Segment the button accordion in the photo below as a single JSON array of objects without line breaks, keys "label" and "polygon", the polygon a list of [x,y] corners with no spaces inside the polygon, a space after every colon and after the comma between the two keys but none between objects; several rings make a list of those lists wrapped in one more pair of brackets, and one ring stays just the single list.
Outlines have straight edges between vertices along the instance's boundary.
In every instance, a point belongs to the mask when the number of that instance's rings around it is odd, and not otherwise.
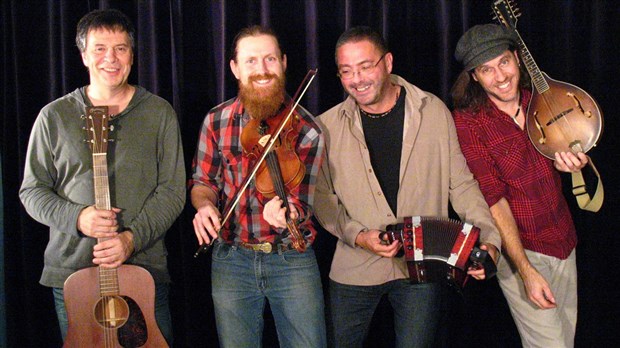
[{"label": "button accordion", "polygon": [[477,267],[484,267],[487,280],[496,274],[496,266],[486,251],[478,248],[479,228],[471,224],[445,218],[431,218],[415,216],[417,217],[406,217],[402,223],[387,226],[386,230],[380,234],[380,238],[387,243],[392,243],[395,239],[402,243],[403,247],[401,254],[405,257],[411,281],[415,283],[442,282],[459,290],[463,288],[468,278],[467,271],[470,266]]}]

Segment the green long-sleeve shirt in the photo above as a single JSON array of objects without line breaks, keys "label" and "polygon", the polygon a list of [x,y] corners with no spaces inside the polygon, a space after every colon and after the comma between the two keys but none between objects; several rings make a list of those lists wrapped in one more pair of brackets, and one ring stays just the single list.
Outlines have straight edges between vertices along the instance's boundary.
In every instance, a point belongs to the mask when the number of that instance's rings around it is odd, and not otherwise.
[{"label": "green long-sleeve shirt", "polygon": [[[120,231],[129,229],[133,230],[135,251],[126,263],[143,266],[153,275],[155,282],[169,282],[164,241],[165,233],[180,213],[185,203],[185,174],[181,138],[176,114],[168,102],[136,85],[135,94],[126,109],[108,122],[114,127],[107,137],[114,140],[108,144],[107,160],[111,206],[123,209],[118,216]],[[85,107],[91,105],[83,87],[49,104],[42,109],[34,124],[29,142],[23,181],[20,191],[20,198],[29,214],[36,220],[50,227],[50,239],[45,252],[43,272],[40,281],[43,286],[62,287],[67,277],[78,269],[92,266],[94,239],[84,235],[77,230],[77,218],[82,209],[95,203],[93,177],[92,152],[86,140],[85,122],[81,115],[85,114]]]}]

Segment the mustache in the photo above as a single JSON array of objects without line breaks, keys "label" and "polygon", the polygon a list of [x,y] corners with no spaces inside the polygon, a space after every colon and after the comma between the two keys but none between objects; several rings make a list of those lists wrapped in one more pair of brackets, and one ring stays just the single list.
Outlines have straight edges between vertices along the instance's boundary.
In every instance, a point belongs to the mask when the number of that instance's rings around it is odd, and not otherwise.
[{"label": "mustache", "polygon": [[248,79],[251,82],[267,79],[276,79],[279,77],[275,74],[271,73],[262,73],[264,74],[259,74],[250,76]]}]

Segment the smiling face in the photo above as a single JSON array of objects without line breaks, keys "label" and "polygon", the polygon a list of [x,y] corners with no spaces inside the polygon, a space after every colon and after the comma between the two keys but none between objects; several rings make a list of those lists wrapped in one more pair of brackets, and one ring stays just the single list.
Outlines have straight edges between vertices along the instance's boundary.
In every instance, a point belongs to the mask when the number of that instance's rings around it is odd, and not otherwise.
[{"label": "smiling face", "polygon": [[86,43],[86,48],[82,55],[83,62],[89,71],[91,88],[102,89],[108,89],[125,88],[128,84],[128,79],[133,61],[133,53],[130,42],[129,35],[123,31],[112,31],[105,29],[96,29],[88,32]]},{"label": "smiling face", "polygon": [[[382,104],[389,103],[393,104],[393,100],[386,100],[387,95],[387,91],[390,85],[389,77],[392,70],[392,54],[388,52],[384,55],[377,47],[367,40],[362,40],[355,42],[349,42],[344,44],[337,49],[336,54],[337,65],[342,85],[346,92],[361,106],[381,108]],[[352,77],[346,78],[347,73],[353,71]]]},{"label": "smiling face", "polygon": [[256,36],[247,36],[238,41],[236,49],[236,58],[230,61],[230,67],[239,84],[239,95],[245,107],[251,116],[258,119],[263,119],[273,115],[277,112],[284,100],[284,95],[286,62],[286,55],[282,55],[276,38],[270,35],[261,34]]},{"label": "smiling face", "polygon": [[491,100],[501,109],[503,105],[518,101],[519,95],[519,66],[516,52],[507,50],[500,55],[476,67],[473,72],[472,76],[475,81],[479,82],[481,86],[485,91]]}]

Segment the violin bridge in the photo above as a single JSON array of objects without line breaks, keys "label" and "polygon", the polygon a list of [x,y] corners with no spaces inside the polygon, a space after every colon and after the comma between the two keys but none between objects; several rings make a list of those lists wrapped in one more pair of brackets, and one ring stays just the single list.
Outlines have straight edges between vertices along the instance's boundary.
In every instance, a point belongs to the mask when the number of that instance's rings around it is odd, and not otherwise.
[{"label": "violin bridge", "polygon": [[269,134],[265,135],[258,140],[258,143],[264,148],[270,140],[271,136],[272,135]]}]

